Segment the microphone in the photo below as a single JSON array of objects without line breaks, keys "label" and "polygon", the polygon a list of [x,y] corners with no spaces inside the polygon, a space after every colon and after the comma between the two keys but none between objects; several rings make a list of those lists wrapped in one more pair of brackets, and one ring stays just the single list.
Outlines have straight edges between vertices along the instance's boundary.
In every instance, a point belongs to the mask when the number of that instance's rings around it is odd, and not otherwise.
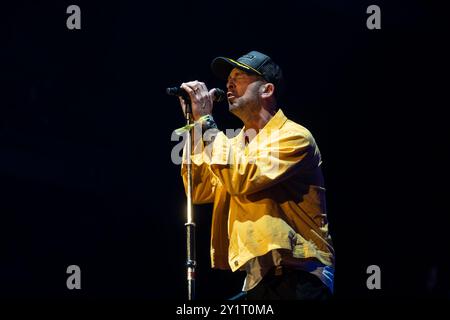
[{"label": "microphone", "polygon": [[[186,99],[189,99],[189,95],[183,88],[179,87],[170,87],[166,89],[166,93],[169,95],[177,96],[182,97]],[[215,88],[213,96],[213,101],[216,102],[221,102],[226,100],[226,94],[223,89]]]}]

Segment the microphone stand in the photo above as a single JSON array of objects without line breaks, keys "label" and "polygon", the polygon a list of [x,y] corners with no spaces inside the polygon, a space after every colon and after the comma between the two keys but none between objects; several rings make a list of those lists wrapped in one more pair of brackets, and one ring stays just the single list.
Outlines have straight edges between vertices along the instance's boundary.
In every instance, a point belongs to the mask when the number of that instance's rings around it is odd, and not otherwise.
[{"label": "microphone stand", "polygon": [[[187,219],[185,224],[186,228],[186,246],[187,250],[186,271],[188,287],[188,300],[195,300],[195,275],[196,261],[195,238],[195,234],[196,226],[194,221],[194,217],[192,199],[192,190],[193,186],[192,175],[192,163],[191,159],[192,151],[192,139],[191,130],[186,130],[186,136],[187,172]],[[182,97],[186,105],[185,116],[186,124],[189,125],[193,122],[191,103],[190,99],[187,97]]]}]

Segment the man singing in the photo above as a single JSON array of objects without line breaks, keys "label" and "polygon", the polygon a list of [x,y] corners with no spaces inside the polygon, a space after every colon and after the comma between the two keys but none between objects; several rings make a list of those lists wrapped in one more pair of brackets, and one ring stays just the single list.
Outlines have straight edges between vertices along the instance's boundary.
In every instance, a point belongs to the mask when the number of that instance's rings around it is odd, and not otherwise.
[{"label": "man singing", "polygon": [[[243,128],[237,136],[229,138],[218,128],[212,116],[214,88],[209,91],[204,83],[196,81],[181,84],[191,99],[193,120],[201,127],[201,134],[194,135],[194,146],[192,156],[193,204],[214,203],[211,231],[211,262],[213,268],[237,270],[245,270],[246,276],[243,288],[249,300],[286,299],[317,300],[329,299],[333,293],[334,253],[327,222],[324,182],[321,169],[321,154],[311,133],[304,127],[288,119],[280,108],[277,102],[282,91],[283,78],[281,69],[268,55],[252,50],[236,60],[224,57],[216,57],[211,64],[214,74],[226,81],[229,111],[243,121]],[[186,151],[182,167],[183,182],[187,188]],[[185,110],[184,100],[180,98],[181,107]]]}]

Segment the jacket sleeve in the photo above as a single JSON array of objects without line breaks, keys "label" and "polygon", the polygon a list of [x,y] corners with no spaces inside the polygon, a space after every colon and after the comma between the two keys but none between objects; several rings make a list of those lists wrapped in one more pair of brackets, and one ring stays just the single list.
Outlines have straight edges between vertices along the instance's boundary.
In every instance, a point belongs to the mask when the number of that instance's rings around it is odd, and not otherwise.
[{"label": "jacket sleeve", "polygon": [[[191,158],[192,162],[192,179],[193,183],[192,194],[192,198],[193,204],[213,203],[214,197],[217,181],[217,179],[211,172],[208,162],[204,160],[204,153],[197,150],[203,150],[203,144],[201,141],[194,147],[194,153]],[[186,194],[187,192],[187,167],[186,163],[187,161],[186,150],[183,148],[183,158],[181,172]]]},{"label": "jacket sleeve", "polygon": [[210,167],[212,172],[223,185],[230,195],[246,195],[266,189],[303,170],[307,171],[317,166],[320,162],[320,154],[311,136],[297,132],[285,134],[276,138],[254,144],[255,147],[246,154],[239,148],[234,147],[230,140],[229,141],[223,133],[218,134],[214,142],[211,154]]}]

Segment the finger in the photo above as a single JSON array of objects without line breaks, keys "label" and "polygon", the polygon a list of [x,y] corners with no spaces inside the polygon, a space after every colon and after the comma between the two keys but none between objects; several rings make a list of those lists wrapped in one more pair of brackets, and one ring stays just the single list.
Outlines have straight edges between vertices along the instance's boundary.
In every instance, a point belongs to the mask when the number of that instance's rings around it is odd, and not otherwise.
[{"label": "finger", "polygon": [[199,82],[198,85],[199,90],[196,92],[200,92],[202,96],[205,96],[209,94],[208,89],[206,86],[206,84],[202,82]]},{"label": "finger", "polygon": [[183,113],[185,113],[185,103],[183,98],[182,97],[178,97],[178,98],[180,102],[180,103]]},{"label": "finger", "polygon": [[216,90],[216,88],[212,88],[214,89],[209,90],[209,96],[211,100],[211,103],[215,102],[214,101],[215,94]]},{"label": "finger", "polygon": [[189,83],[184,83],[181,85],[181,89],[182,87],[189,95],[191,100],[193,100],[194,97],[195,99],[195,93],[193,89],[187,84]]},{"label": "finger", "polygon": [[206,86],[204,82],[200,82],[197,80],[193,81],[192,81],[185,83],[187,85],[193,90],[195,94],[200,94],[198,93],[206,92],[208,91]]},{"label": "finger", "polygon": [[[185,109],[186,105],[184,100],[180,95],[178,98],[180,102],[181,108],[182,106],[183,113],[185,113]],[[184,83],[183,83],[179,86],[182,87]]]},{"label": "finger", "polygon": [[185,83],[183,83],[192,89],[194,90],[195,89],[199,86],[199,81],[195,80],[194,81],[190,81]]},{"label": "finger", "polygon": [[207,92],[208,90],[205,83],[203,82],[198,82],[198,87],[202,90],[203,90]]}]

